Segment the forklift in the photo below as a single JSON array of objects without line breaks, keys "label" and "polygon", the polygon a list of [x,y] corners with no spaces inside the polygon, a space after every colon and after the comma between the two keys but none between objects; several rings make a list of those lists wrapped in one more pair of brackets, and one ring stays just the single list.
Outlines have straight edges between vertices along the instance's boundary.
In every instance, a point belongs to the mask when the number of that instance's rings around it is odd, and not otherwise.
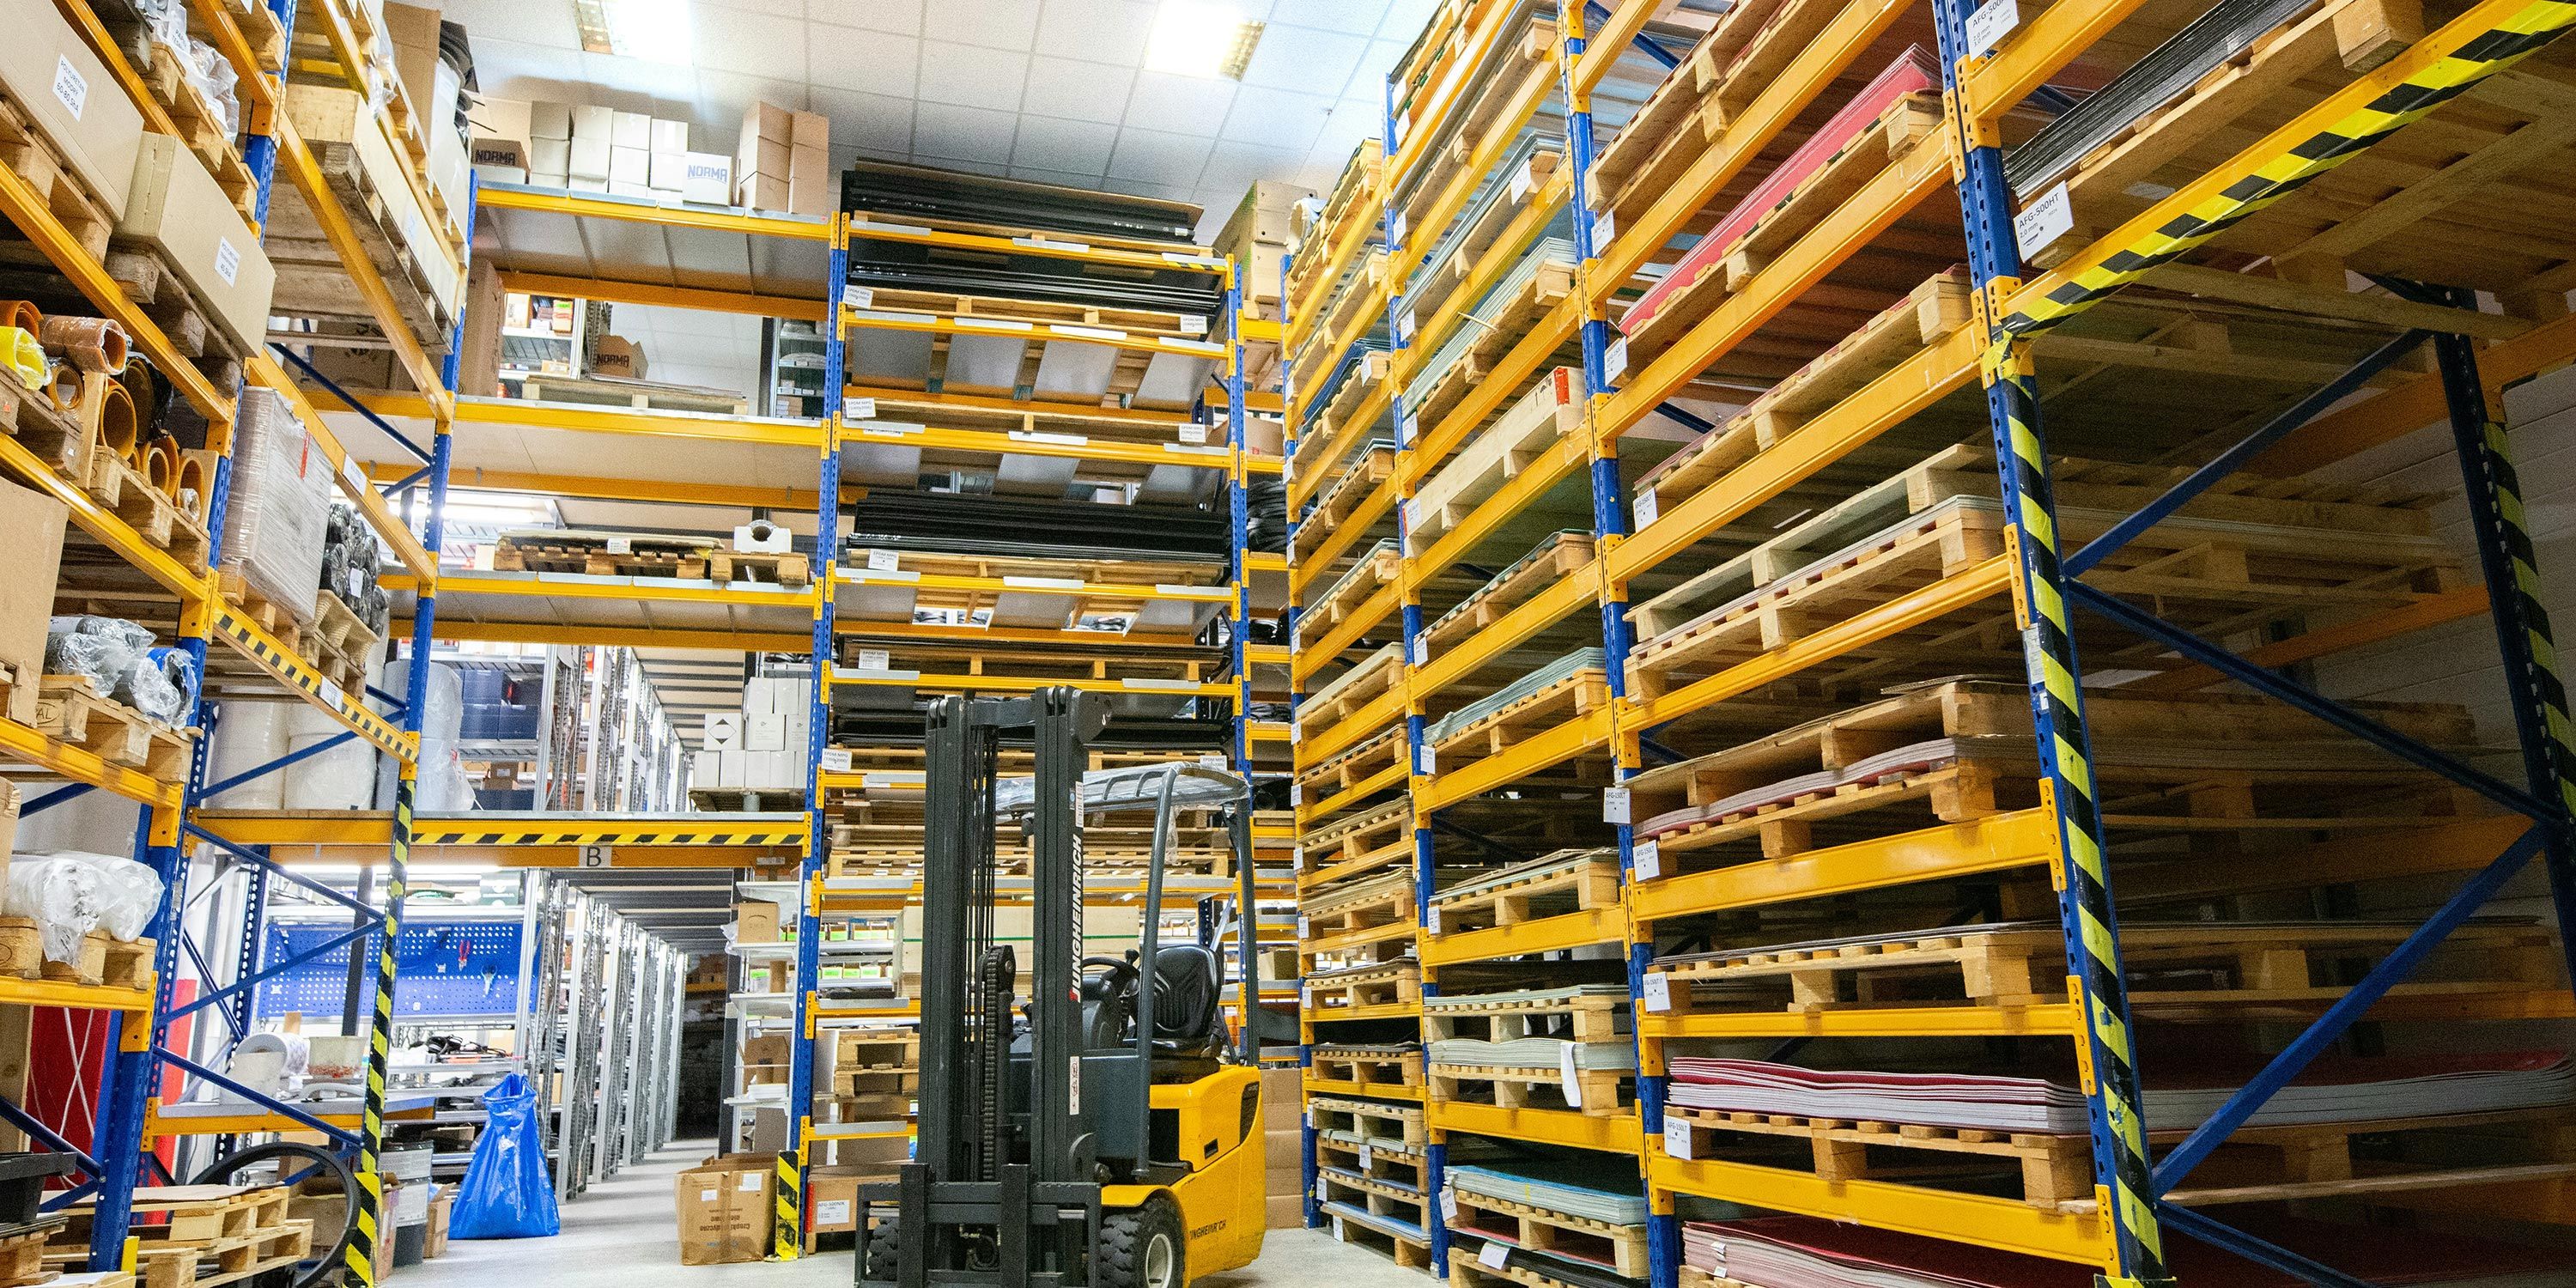
[{"label": "forklift", "polygon": [[[939,698],[926,717],[926,814],[917,1150],[893,1181],[861,1186],[856,1282],[866,1288],[995,1285],[1004,1288],[1171,1288],[1252,1262],[1263,1246],[1265,1165],[1257,1025],[1259,984],[1249,785],[1239,775],[1189,762],[1083,772],[1109,714],[1101,698],[1058,686],[1016,699]],[[1238,939],[1244,1022],[1230,1044],[1222,1016],[1224,948],[1161,940],[1158,921],[1176,812],[1223,810],[1239,876]],[[1083,824],[1093,816],[1150,811],[1154,819],[1139,948],[1114,958],[1085,955]],[[1028,842],[1032,932],[1025,980],[1012,946],[996,941],[994,908],[1008,881],[996,866],[997,830],[1018,824]],[[1033,749],[1034,777],[1002,779],[997,768],[1005,744]]]}]

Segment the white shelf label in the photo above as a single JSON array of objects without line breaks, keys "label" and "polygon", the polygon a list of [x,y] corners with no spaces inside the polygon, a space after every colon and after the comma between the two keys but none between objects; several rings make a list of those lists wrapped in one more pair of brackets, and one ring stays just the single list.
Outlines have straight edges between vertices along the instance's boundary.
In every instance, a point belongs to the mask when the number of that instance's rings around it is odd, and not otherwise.
[{"label": "white shelf label", "polygon": [[342,465],[341,476],[351,492],[353,499],[365,496],[371,489],[371,484],[360,462],[355,457],[344,457]]},{"label": "white shelf label", "polygon": [[1641,490],[1636,496],[1632,507],[1635,527],[1641,530],[1654,522],[1659,515],[1659,497],[1654,488],[1648,487]]},{"label": "white shelf label", "polygon": [[2074,220],[2068,186],[2061,182],[2025,207],[2014,219],[2014,228],[2018,249],[2025,260],[2073,230]]},{"label": "white shelf label", "polygon": [[346,695],[342,686],[326,678],[322,683],[318,695],[326,707],[336,710],[346,706]]},{"label": "white shelf label", "polygon": [[1430,776],[1436,773],[1436,748],[1425,744],[1418,749],[1417,760],[1418,764],[1417,773],[1424,776]]},{"label": "white shelf label", "polygon": [[605,544],[606,552],[611,555],[623,555],[632,553],[633,545],[631,537],[613,536],[607,539]]},{"label": "white shelf label", "polygon": [[1427,637],[1417,635],[1410,641],[1411,665],[1417,668],[1426,667],[1429,662]]},{"label": "white shelf label", "polygon": [[1444,1224],[1453,1225],[1457,1223],[1459,1212],[1458,1203],[1454,1189],[1444,1187],[1440,1195],[1440,1208]]},{"label": "white shelf label", "polygon": [[1632,849],[1632,860],[1633,876],[1640,880],[1658,879],[1664,875],[1658,842],[1650,840],[1635,844]]},{"label": "white shelf label", "polygon": [[818,1200],[814,1205],[814,1221],[818,1227],[849,1223],[853,1220],[850,1200]]},{"label": "white shelf label", "polygon": [[58,55],[58,61],[52,84],[53,93],[77,122],[84,112],[88,86],[87,81],[65,56]]},{"label": "white shelf label", "polygon": [[1371,1146],[1362,1143],[1358,1150],[1359,1165],[1364,1171],[1372,1165],[1374,1160],[1374,1156]]},{"label": "white shelf label", "polygon": [[1612,825],[1632,823],[1631,791],[1625,787],[1611,787],[1603,790],[1603,821]]},{"label": "white shelf label", "polygon": [[845,419],[873,419],[877,416],[876,401],[873,397],[850,399],[844,403],[843,412]]},{"label": "white shelf label", "polygon": [[1525,163],[1515,169],[1507,188],[1507,202],[1516,206],[1525,199],[1532,189],[1529,165]]},{"label": "white shelf label", "polygon": [[885,649],[861,649],[858,656],[858,665],[860,670],[881,671],[890,670],[890,652]]},{"label": "white shelf label", "polygon": [[1306,858],[1303,848],[1300,846],[1292,848],[1292,870],[1301,872],[1305,870],[1306,864]]},{"label": "white shelf label", "polygon": [[1993,49],[2021,23],[2018,0],[1988,0],[1969,15],[1965,24],[1968,51],[1971,56],[1983,55]]},{"label": "white shelf label", "polygon": [[1177,427],[1178,435],[1182,442],[1193,445],[1205,445],[1209,440],[1209,428],[1203,425],[1185,424]]},{"label": "white shelf label", "polygon": [[1311,918],[1308,914],[1300,913],[1297,923],[1299,938],[1312,939],[1311,924]]},{"label": "white shelf label", "polygon": [[873,549],[867,552],[866,566],[869,571],[898,571],[900,558],[898,551]]},{"label": "white shelf label", "polygon": [[1593,215],[1593,245],[1596,255],[1606,248],[1614,241],[1616,234],[1616,221],[1614,213],[1606,211]]},{"label": "white shelf label", "polygon": [[1612,380],[1616,380],[1624,376],[1628,368],[1628,340],[1623,336],[1609,345],[1605,353],[1605,375]]},{"label": "white shelf label", "polygon": [[842,773],[851,772],[854,764],[852,750],[844,748],[830,748],[823,751],[821,757],[821,767],[825,772]]},{"label": "white shelf label", "polygon": [[1438,935],[1443,933],[1442,911],[1439,905],[1433,903],[1427,911],[1426,928],[1429,934]]},{"label": "white shelf label", "polygon": [[612,866],[613,854],[613,847],[607,844],[587,843],[580,846],[579,865],[584,868],[607,868]]},{"label": "white shelf label", "polygon": [[1511,1250],[1510,1246],[1499,1241],[1488,1239],[1484,1244],[1478,1256],[1479,1264],[1489,1269],[1503,1269],[1508,1262]]},{"label": "white shelf label", "polygon": [[873,306],[873,288],[855,285],[845,285],[843,293],[843,302],[846,306],[865,309]]},{"label": "white shelf label", "polygon": [[1580,1044],[1568,1041],[1560,1049],[1560,1079],[1562,1092],[1569,1107],[1580,1110],[1583,1106],[1581,1080],[1577,1060]]},{"label": "white shelf label", "polygon": [[1672,1158],[1688,1160],[1693,1158],[1693,1138],[1688,1120],[1668,1113],[1664,1116],[1662,1135],[1664,1152]]},{"label": "white shelf label", "polygon": [[1299,745],[1302,741],[1302,721],[1293,717],[1288,723],[1288,742],[1293,747]]},{"label": "white shelf label", "polygon": [[226,238],[219,235],[213,263],[214,272],[228,286],[234,285],[240,264],[240,251]]},{"label": "white shelf label", "polygon": [[1191,335],[1204,335],[1208,329],[1208,319],[1202,315],[1182,314],[1179,320],[1181,330]]},{"label": "white shelf label", "polygon": [[1647,1012],[1660,1014],[1671,1011],[1671,988],[1669,978],[1661,972],[1648,972],[1642,978],[1641,986],[1642,1002]]},{"label": "white shelf label", "polygon": [[1418,324],[1414,311],[1408,308],[1396,316],[1396,341],[1399,346],[1408,345],[1413,337]]}]

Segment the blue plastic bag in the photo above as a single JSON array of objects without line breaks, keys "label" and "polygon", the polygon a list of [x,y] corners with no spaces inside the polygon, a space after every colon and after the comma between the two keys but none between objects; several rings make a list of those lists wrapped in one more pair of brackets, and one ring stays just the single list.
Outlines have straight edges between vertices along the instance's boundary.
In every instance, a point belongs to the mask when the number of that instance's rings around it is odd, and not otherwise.
[{"label": "blue plastic bag", "polygon": [[450,1216],[451,1239],[498,1239],[554,1236],[560,1229],[559,1215],[536,1118],[536,1094],[522,1076],[513,1072],[482,1095],[488,1118],[475,1147]]}]

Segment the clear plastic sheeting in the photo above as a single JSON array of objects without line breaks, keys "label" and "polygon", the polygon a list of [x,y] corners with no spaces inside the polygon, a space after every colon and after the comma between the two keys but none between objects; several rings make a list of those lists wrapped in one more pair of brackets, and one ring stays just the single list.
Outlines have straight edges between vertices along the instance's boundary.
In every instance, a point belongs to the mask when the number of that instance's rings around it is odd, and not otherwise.
[{"label": "clear plastic sheeting", "polygon": [[[378,754],[364,739],[350,737],[336,746],[279,772],[284,781],[282,807],[289,810],[364,810],[372,807]],[[286,754],[300,752],[349,732],[333,715],[309,704],[297,703],[286,709]]]},{"label": "clear plastic sheeting", "polygon": [[[463,717],[461,677],[452,665],[431,662],[420,723],[419,768],[413,803],[415,812],[450,813],[471,811],[478,807],[471,777],[463,768],[459,745]],[[375,798],[378,809],[394,808],[400,763],[389,757],[380,761]],[[403,659],[386,666],[383,689],[398,696],[408,692],[410,659]]]},{"label": "clear plastic sheeting", "polygon": [[97,926],[119,942],[132,942],[147,935],[159,906],[164,881],[148,866],[129,858],[88,851],[69,850],[38,856],[40,860],[58,859],[87,867],[95,873],[100,902]]},{"label": "clear plastic sheeting", "polygon": [[97,693],[133,708],[148,718],[170,726],[182,723],[193,692],[193,669],[183,652],[157,647],[152,632],[136,623],[111,617],[85,615],[51,618],[43,669],[49,674],[76,675],[88,679]]},{"label": "clear plastic sheeting", "polygon": [[[288,751],[288,704],[276,702],[236,701],[224,703],[210,733],[207,782],[217,784],[282,758]],[[296,766],[259,777],[210,798],[205,804],[214,809],[283,810],[286,785]]]},{"label": "clear plastic sheeting", "polygon": [[56,962],[77,962],[83,938],[99,924],[104,898],[98,871],[91,867],[59,856],[16,856],[8,871],[7,915],[34,920],[45,960]]},{"label": "clear plastic sheeting", "polygon": [[225,571],[239,575],[249,588],[302,623],[312,621],[321,574],[332,482],[330,466],[278,393],[253,387],[242,393],[236,418],[233,463],[222,545]]}]

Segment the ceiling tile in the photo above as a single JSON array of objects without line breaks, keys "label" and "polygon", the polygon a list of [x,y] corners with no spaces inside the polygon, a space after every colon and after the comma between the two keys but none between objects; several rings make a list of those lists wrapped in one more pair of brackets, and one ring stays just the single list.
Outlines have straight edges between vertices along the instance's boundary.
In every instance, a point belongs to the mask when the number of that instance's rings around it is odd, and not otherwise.
[{"label": "ceiling tile", "polygon": [[919,97],[926,101],[1004,109],[1017,109],[1019,86],[1025,82],[1029,56],[935,39],[921,42]]},{"label": "ceiling tile", "polygon": [[1034,44],[1040,0],[937,0],[925,7],[923,29],[925,36],[997,48],[1028,50]]},{"label": "ceiling tile", "polygon": [[474,42],[479,61],[482,32],[507,33],[511,40],[521,43],[567,49],[580,49],[579,31],[570,5],[531,7],[519,0],[447,0],[441,12],[444,19],[465,25],[470,33],[478,33]]},{"label": "ceiling tile", "polygon": [[1008,177],[1019,180],[1097,191],[1102,181],[1099,172],[1083,174],[1060,171],[1038,167],[1012,166]]},{"label": "ceiling tile", "polygon": [[698,73],[693,138],[699,150],[732,154],[744,114],[753,103],[765,102],[796,110],[813,110],[805,85],[727,72],[703,70]]},{"label": "ceiling tile", "polygon": [[696,35],[696,62],[702,68],[799,80],[806,76],[805,24],[799,20],[739,11],[725,11],[717,21],[714,14],[702,14]]},{"label": "ceiling tile", "polygon": [[1083,173],[1095,181],[1107,168],[1118,133],[1117,128],[1106,124],[1022,115],[1012,159],[1015,166],[1040,167],[1058,171]]},{"label": "ceiling tile", "polygon": [[1272,9],[1268,21],[1367,35],[1378,30],[1385,11],[1386,0],[1281,0]]},{"label": "ceiling tile", "polygon": [[830,136],[833,146],[901,153],[911,150],[914,103],[907,98],[861,93],[818,87],[811,92],[811,109],[824,115],[830,120]]},{"label": "ceiling tile", "polygon": [[1429,21],[1440,0],[1379,0],[1383,17],[1376,34],[1392,39],[1410,43]]},{"label": "ceiling tile", "polygon": [[1130,128],[1121,131],[1107,172],[1112,178],[1186,188],[1194,184],[1212,146],[1209,139]]},{"label": "ceiling tile", "polygon": [[1240,199],[1245,189],[1256,181],[1285,179],[1294,175],[1302,168],[1306,154],[1304,150],[1289,150],[1221,140],[1213,146],[1199,181],[1200,188],[1230,194],[1222,199],[1230,216],[1233,203]]},{"label": "ceiling tile", "polygon": [[1123,121],[1124,125],[1162,132],[1214,136],[1220,127],[1237,86],[1232,81],[1147,71],[1140,72]]},{"label": "ceiling tile", "polygon": [[1266,31],[1245,70],[1244,84],[1330,95],[1340,95],[1370,45],[1364,37],[1303,27],[1273,25]]},{"label": "ceiling tile", "polygon": [[476,37],[472,43],[476,57],[478,83],[484,93],[499,96],[573,102],[588,102],[585,56],[576,51],[514,41]]},{"label": "ceiling tile", "polygon": [[799,19],[807,17],[804,0],[696,0],[699,5],[708,7],[713,12],[703,12],[698,15],[697,23],[701,28],[711,22],[720,23],[728,20],[724,10],[747,11]]},{"label": "ceiling tile", "polygon": [[[911,98],[917,87],[916,67],[919,54],[919,41],[817,23],[809,24],[811,77],[815,85]],[[851,56],[857,49],[866,51],[864,56]]]},{"label": "ceiling tile", "polygon": [[1115,124],[1123,118],[1137,73],[1130,69],[1052,57],[1042,54],[1031,60],[1021,110],[1025,113]]},{"label": "ceiling tile", "polygon": [[1004,166],[1010,161],[1016,116],[1009,112],[947,104],[921,103],[916,108],[914,150],[920,155]]},{"label": "ceiling tile", "polygon": [[1219,137],[1228,141],[1257,144],[1302,155],[1315,144],[1335,104],[1332,99],[1247,85],[1239,91]]},{"label": "ceiling tile", "polygon": [[1141,64],[1157,9],[1152,0],[1045,0],[1037,34],[1038,47],[1051,53],[1092,61],[1133,65]]},{"label": "ceiling tile", "polygon": [[916,158],[918,164],[966,173],[996,177],[1007,177],[1009,168],[1005,165],[980,161],[948,158],[925,154]]},{"label": "ceiling tile", "polygon": [[925,0],[806,0],[807,17],[811,20],[908,36],[920,35]]}]

